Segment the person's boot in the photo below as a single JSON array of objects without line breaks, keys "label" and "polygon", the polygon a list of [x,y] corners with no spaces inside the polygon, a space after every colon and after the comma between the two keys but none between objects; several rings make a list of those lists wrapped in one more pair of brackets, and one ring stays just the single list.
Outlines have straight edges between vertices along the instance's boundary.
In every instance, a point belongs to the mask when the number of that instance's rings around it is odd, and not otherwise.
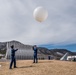
[{"label": "person's boot", "polygon": [[8,68],[11,69],[13,68]]},{"label": "person's boot", "polygon": [[17,66],[14,66],[14,68],[17,68]]},{"label": "person's boot", "polygon": [[35,63],[34,61],[33,63]]}]

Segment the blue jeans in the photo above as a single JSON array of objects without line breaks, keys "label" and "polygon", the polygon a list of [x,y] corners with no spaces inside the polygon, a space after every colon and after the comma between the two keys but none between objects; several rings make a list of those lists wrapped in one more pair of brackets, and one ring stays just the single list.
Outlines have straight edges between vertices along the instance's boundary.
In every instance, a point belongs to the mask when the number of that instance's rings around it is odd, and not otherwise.
[{"label": "blue jeans", "polygon": [[34,63],[38,63],[37,55],[34,55]]},{"label": "blue jeans", "polygon": [[10,67],[11,69],[14,62],[14,67],[16,67],[16,58],[15,57],[11,57]]}]

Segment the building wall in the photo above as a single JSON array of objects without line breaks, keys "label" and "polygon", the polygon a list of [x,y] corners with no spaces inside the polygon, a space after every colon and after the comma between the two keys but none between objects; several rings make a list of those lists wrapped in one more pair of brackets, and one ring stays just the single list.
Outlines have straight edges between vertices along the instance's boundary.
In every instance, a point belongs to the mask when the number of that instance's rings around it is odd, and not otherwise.
[{"label": "building wall", "polygon": [[[33,56],[34,52],[32,48],[32,46],[27,45],[23,45],[20,43],[12,42],[8,42],[7,44],[7,48],[6,57],[5,55],[6,59],[10,59],[11,58],[10,54],[11,56],[11,50],[10,46],[13,45],[14,45],[15,49],[19,49],[18,50],[15,55],[16,55],[16,59],[22,60],[27,59],[33,59]],[[38,54],[38,59],[41,59],[39,60],[44,59],[48,59],[48,56],[50,55],[46,55],[39,53]],[[50,58],[53,59],[53,57]]]},{"label": "building wall", "polygon": [[60,60],[65,61],[67,60],[67,56],[70,54],[68,52],[65,54],[64,55]]},{"label": "building wall", "polygon": [[69,61],[73,61],[75,59],[76,61],[76,56],[68,56],[67,59]]},{"label": "building wall", "polygon": [[33,52],[34,54],[32,47],[26,47],[22,45],[22,47],[20,43],[13,43],[15,42],[11,43],[9,43],[8,41],[7,46],[6,59],[10,59],[11,55],[10,57],[11,53],[11,49],[10,46],[13,45],[16,47],[14,48],[19,50],[16,52],[16,59],[33,59]]},{"label": "building wall", "polygon": [[54,59],[54,56],[50,55],[38,54],[38,59],[43,60],[49,59],[48,58],[48,56],[50,56],[50,60]]}]

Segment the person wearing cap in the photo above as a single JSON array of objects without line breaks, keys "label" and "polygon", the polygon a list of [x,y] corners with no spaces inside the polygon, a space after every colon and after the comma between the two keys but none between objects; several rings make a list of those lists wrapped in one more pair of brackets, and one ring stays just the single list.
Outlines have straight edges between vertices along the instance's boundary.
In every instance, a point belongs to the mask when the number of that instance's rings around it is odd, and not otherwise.
[{"label": "person wearing cap", "polygon": [[34,54],[34,58],[33,63],[38,63],[37,52],[38,49],[36,45],[33,46]]},{"label": "person wearing cap", "polygon": [[16,67],[16,63],[15,52],[19,49],[14,49],[14,45],[12,45],[11,48],[11,60],[9,69],[12,69],[13,62],[14,64],[14,68],[18,68]]}]

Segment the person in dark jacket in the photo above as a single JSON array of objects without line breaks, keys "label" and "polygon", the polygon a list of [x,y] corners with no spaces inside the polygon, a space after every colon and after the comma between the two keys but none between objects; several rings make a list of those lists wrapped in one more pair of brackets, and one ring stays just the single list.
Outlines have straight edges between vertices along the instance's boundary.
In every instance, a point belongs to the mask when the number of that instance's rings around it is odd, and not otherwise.
[{"label": "person in dark jacket", "polygon": [[38,49],[36,45],[33,46],[34,54],[34,58],[33,63],[38,63],[37,52]]},{"label": "person in dark jacket", "polygon": [[50,60],[50,56],[48,56],[48,60]]},{"label": "person in dark jacket", "polygon": [[14,68],[18,68],[16,67],[16,63],[15,52],[19,49],[14,49],[14,45],[12,45],[11,48],[11,57],[10,68],[8,69],[12,69],[12,66],[14,62]]}]

